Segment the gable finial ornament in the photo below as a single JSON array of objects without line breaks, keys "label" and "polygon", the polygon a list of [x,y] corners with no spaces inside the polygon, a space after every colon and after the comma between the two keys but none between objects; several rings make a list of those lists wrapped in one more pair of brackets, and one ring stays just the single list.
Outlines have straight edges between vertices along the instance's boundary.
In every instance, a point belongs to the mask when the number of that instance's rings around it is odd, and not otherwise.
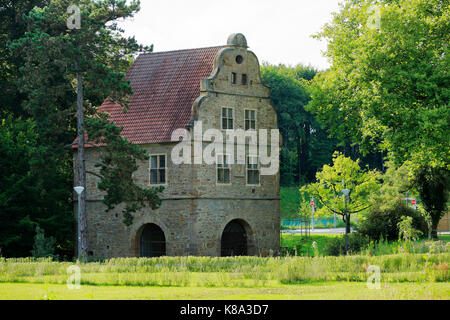
[{"label": "gable finial ornament", "polygon": [[240,33],[233,33],[235,34],[231,34],[228,38],[227,45],[232,46],[244,47],[247,48],[247,41],[244,35]]}]

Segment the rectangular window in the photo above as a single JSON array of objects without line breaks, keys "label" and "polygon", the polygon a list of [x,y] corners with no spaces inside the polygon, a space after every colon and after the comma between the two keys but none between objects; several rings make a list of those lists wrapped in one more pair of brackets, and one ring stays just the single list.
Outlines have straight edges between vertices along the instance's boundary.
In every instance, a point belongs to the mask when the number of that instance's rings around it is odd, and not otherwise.
[{"label": "rectangular window", "polygon": [[230,184],[231,182],[231,176],[229,160],[229,155],[218,155],[217,158],[217,183],[222,184]]},{"label": "rectangular window", "polygon": [[256,156],[247,156],[247,184],[250,185],[259,185],[260,183],[260,174],[258,157]]},{"label": "rectangular window", "polygon": [[242,83],[241,81],[242,85],[247,85],[247,75],[246,74],[242,74]]},{"label": "rectangular window", "polygon": [[150,158],[150,183],[151,185],[155,185],[166,184],[166,175],[167,171],[166,160],[166,155],[151,155]]},{"label": "rectangular window", "polygon": [[233,109],[231,108],[222,108],[222,129],[225,130],[229,129],[233,129]]},{"label": "rectangular window", "polygon": [[237,77],[236,73],[232,72],[231,76],[231,80],[232,84],[236,84],[236,81]]},{"label": "rectangular window", "polygon": [[256,110],[245,110],[245,130],[256,130]]}]

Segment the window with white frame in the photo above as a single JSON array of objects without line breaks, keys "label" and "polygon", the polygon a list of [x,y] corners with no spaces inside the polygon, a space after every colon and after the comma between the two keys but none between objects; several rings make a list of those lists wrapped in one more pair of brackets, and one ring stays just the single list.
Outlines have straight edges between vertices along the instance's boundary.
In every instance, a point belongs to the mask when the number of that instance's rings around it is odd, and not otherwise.
[{"label": "window with white frame", "polygon": [[232,84],[236,84],[237,74],[233,72],[232,72],[231,76],[231,80]]},{"label": "window with white frame", "polygon": [[231,129],[233,129],[233,109],[231,108],[227,108],[223,107],[222,110],[222,129],[226,130]]},{"label": "window with white frame", "polygon": [[258,157],[256,156],[247,156],[247,184],[250,185],[259,185],[260,183],[260,173]]},{"label": "window with white frame", "polygon": [[150,155],[150,184],[153,185],[159,185],[166,184],[167,182],[167,166],[166,155],[164,154],[158,154],[154,155]]},{"label": "window with white frame", "polygon": [[245,113],[245,130],[256,130],[256,110],[247,110],[246,108]]},{"label": "window with white frame", "polygon": [[229,161],[230,159],[229,155],[226,155],[222,154],[217,156],[217,183],[222,184],[230,184],[231,182],[231,173]]}]

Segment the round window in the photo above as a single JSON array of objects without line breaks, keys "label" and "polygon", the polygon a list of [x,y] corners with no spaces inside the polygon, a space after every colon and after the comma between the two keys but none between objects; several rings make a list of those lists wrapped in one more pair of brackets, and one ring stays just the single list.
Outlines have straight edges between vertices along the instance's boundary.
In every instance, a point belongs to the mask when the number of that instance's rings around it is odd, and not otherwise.
[{"label": "round window", "polygon": [[240,55],[239,54],[236,58],[236,62],[239,64],[241,64],[243,61],[243,57]]}]

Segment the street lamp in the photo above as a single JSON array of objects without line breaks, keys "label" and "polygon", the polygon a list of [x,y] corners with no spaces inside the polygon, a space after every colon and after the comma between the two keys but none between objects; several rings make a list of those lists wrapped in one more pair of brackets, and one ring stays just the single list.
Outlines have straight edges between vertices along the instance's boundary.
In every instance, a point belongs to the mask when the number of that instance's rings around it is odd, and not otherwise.
[{"label": "street lamp", "polygon": [[343,189],[342,192],[344,195],[345,212],[344,210],[346,224],[345,241],[345,252],[347,256],[348,250],[348,232],[347,227],[349,224],[349,218],[347,212],[347,199],[349,195],[350,191],[349,189]]},{"label": "street lamp", "polygon": [[81,223],[80,219],[81,205],[81,194],[83,193],[84,189],[84,187],[80,186],[76,186],[78,187],[74,187],[74,189],[76,192],[78,196],[78,220],[77,218],[78,226],[78,260],[81,261]]}]

